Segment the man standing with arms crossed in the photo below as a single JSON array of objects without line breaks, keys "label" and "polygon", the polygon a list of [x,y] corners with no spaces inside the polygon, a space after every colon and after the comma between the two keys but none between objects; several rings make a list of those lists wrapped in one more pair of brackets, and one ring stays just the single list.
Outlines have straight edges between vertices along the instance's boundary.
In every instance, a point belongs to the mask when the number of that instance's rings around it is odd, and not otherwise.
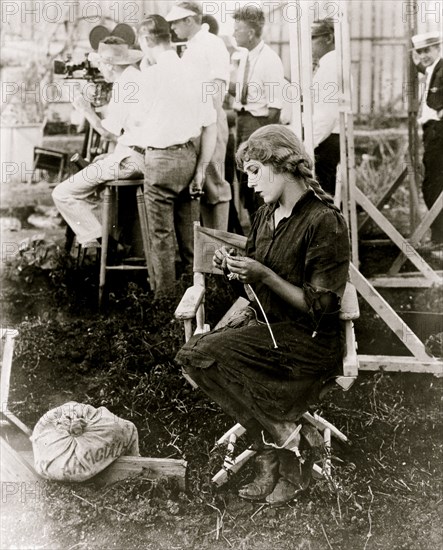
[{"label": "man standing with arms crossed", "polygon": [[228,226],[229,210],[229,202],[232,198],[230,184],[225,180],[224,169],[227,145],[229,134],[226,112],[222,108],[229,78],[230,68],[229,54],[223,40],[209,32],[208,28],[202,25],[202,8],[198,2],[182,1],[173,7],[165,19],[171,23],[171,27],[179,39],[187,39],[186,48],[181,59],[191,74],[201,82],[201,93],[204,102],[213,101],[217,114],[217,140],[214,154],[209,163],[207,168],[201,201],[201,213],[203,226],[226,231]]},{"label": "man standing with arms crossed", "polygon": [[[237,83],[231,83],[230,92],[235,98],[233,107],[237,114],[237,148],[251,136],[254,131],[265,125],[279,123],[285,85],[283,64],[279,56],[261,39],[266,17],[261,9],[252,4],[238,9],[233,16],[235,23],[234,37],[238,46],[247,50],[240,61],[238,72],[239,77]],[[237,175],[240,185],[240,193],[245,207],[249,213],[251,221],[262,200],[247,186],[247,176],[239,171]]]}]

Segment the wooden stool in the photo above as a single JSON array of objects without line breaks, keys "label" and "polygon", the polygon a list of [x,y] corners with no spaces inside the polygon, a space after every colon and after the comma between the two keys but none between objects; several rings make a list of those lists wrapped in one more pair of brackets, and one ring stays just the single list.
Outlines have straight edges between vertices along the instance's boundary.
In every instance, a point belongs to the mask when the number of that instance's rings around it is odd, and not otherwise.
[{"label": "wooden stool", "polygon": [[[99,292],[99,308],[102,308],[107,271],[113,270],[118,271],[147,269],[148,274],[148,279],[152,288],[154,279],[152,275],[153,272],[150,260],[150,248],[148,232],[147,213],[144,198],[144,179],[133,179],[131,180],[115,180],[106,182],[104,193],[102,221],[102,241],[100,267]],[[142,236],[143,248],[146,264],[146,266],[124,265],[107,266],[107,262],[109,238],[111,215],[113,208],[118,206],[118,188],[134,187],[136,191],[137,207]]]}]

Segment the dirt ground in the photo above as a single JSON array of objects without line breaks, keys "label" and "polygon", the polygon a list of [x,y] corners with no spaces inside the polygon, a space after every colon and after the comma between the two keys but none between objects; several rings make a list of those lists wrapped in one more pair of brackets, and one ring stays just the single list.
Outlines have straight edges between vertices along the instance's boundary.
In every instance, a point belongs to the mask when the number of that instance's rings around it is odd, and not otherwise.
[{"label": "dirt ground", "polygon": [[[182,327],[173,318],[173,311],[188,281],[182,280],[171,298],[155,302],[142,277],[116,275],[111,280],[109,309],[104,315],[97,312],[97,266],[92,260],[79,267],[60,253],[51,269],[8,267],[2,256],[2,325],[14,326],[19,332],[13,366],[10,409],[31,428],[45,412],[71,400],[109,408],[112,412],[135,423],[143,456],[181,458],[188,461],[187,491],[182,493],[166,482],[153,483],[141,477],[100,490],[91,483],[76,484],[42,483],[12,487],[2,482],[1,549],[75,549],[179,550],[232,549],[247,550],[398,549],[427,550],[441,547],[443,501],[441,487],[443,452],[441,425],[442,380],[429,375],[362,373],[349,392],[333,392],[315,409],[349,436],[351,445],[334,445],[332,480],[317,480],[303,495],[283,508],[273,509],[240,500],[236,490],[253,475],[249,464],[219,490],[209,480],[221,466],[223,451],[212,449],[216,440],[232,422],[219,408],[185,383],[172,360],[183,339]],[[424,340],[441,331],[441,293],[436,289],[391,291],[384,293],[391,305],[402,314],[423,313],[414,320]],[[41,231],[25,224],[35,204],[50,205],[50,188],[44,184],[17,187],[3,194],[1,209],[22,217],[23,227],[20,231],[3,230],[2,243],[16,243]],[[369,307],[361,303],[362,315],[355,325],[361,353],[406,354],[401,343],[388,330]],[[361,271],[369,276],[381,271],[395,258],[395,247],[361,246]],[[215,280],[209,281],[208,317],[212,324],[231,295]],[[45,240],[63,244],[64,228],[45,229]],[[432,353],[442,354],[435,345]]]}]

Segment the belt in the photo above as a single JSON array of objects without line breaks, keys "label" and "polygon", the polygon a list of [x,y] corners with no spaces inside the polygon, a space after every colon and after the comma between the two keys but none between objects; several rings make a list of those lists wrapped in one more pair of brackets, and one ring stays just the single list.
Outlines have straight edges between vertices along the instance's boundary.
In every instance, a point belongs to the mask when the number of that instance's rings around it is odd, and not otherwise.
[{"label": "belt", "polygon": [[172,145],[167,147],[162,148],[156,147],[149,147],[151,146],[146,147],[146,150],[152,151],[153,150],[177,150],[188,147],[188,146],[192,145],[192,141],[188,141],[188,142],[181,144]]},{"label": "belt", "polygon": [[242,115],[246,115],[255,116],[253,115],[252,114],[252,113],[243,108],[241,110],[237,110],[236,112],[238,116]]},{"label": "belt", "polygon": [[137,146],[129,146],[129,148],[140,154],[144,155],[145,153],[145,148],[144,148]]}]

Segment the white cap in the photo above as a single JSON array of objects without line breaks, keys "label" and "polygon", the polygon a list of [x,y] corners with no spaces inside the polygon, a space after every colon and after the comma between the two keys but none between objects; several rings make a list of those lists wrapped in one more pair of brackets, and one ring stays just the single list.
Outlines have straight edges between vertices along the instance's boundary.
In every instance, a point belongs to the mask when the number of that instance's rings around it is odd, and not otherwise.
[{"label": "white cap", "polygon": [[166,21],[171,22],[183,19],[190,16],[194,16],[198,15],[196,12],[176,5],[172,7],[171,11],[165,17]]}]

